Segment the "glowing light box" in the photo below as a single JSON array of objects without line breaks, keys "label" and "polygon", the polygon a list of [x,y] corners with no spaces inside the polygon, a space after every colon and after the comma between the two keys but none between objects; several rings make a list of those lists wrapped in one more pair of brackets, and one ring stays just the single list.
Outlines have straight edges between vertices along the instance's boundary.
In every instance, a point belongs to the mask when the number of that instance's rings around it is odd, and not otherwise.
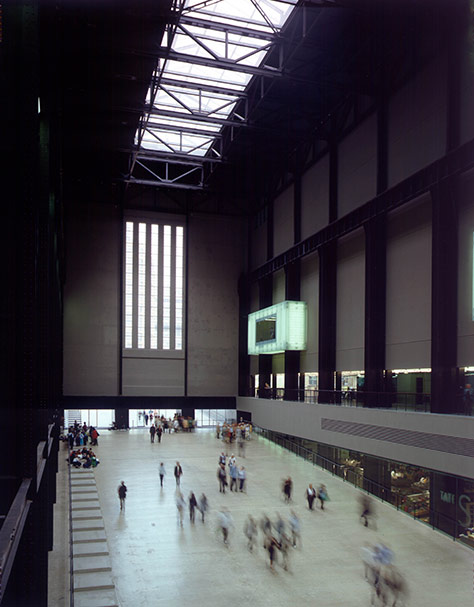
[{"label": "glowing light box", "polygon": [[248,355],[281,353],[288,350],[305,350],[307,345],[307,302],[295,301],[283,301],[248,315]]}]

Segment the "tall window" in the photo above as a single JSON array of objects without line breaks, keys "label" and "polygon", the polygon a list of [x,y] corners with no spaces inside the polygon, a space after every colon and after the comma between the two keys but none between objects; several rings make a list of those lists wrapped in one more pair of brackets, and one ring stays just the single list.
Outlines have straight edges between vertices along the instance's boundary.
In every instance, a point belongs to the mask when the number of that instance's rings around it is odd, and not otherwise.
[{"label": "tall window", "polygon": [[147,220],[127,220],[125,227],[124,270],[124,347],[128,349],[161,350],[183,350],[184,258],[184,227],[165,223],[160,224]]}]

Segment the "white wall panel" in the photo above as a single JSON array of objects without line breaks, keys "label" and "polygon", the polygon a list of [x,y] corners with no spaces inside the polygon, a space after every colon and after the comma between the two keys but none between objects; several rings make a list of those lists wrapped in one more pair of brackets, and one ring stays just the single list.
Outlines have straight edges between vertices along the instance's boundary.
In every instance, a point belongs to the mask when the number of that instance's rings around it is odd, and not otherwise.
[{"label": "white wall panel", "polygon": [[122,375],[123,395],[128,396],[180,396],[184,395],[184,359],[130,358],[124,357]]},{"label": "white wall panel", "polygon": [[302,178],[301,209],[301,236],[303,240],[315,233],[327,225],[329,220],[329,158],[327,154],[313,166],[305,172]]},{"label": "white wall panel", "polygon": [[223,396],[237,394],[238,366],[238,343],[239,301],[237,287],[239,276],[244,266],[244,225],[234,218],[205,216],[192,216],[188,226],[189,233],[188,300],[188,392],[189,396],[202,395]]},{"label": "white wall panel", "polygon": [[307,350],[300,353],[300,368],[301,372],[310,372],[315,373],[318,369],[318,346],[319,330],[318,326],[319,320],[319,259],[317,253],[313,255],[303,258],[301,262],[301,289],[300,293],[301,301],[307,302],[308,310],[308,321]]},{"label": "white wall panel", "polygon": [[336,323],[336,369],[341,371],[360,370],[364,368],[364,341],[365,319],[365,248],[364,233],[361,229],[338,242],[337,261],[337,300]]},{"label": "white wall panel", "polygon": [[437,61],[427,67],[395,94],[389,105],[389,186],[394,185],[444,155],[446,151],[446,61]]},{"label": "white wall panel", "polygon": [[284,270],[279,270],[273,274],[273,290],[272,303],[274,304],[283,302],[285,299],[285,282],[286,278]]},{"label": "white wall panel", "polygon": [[377,117],[374,115],[366,120],[353,131],[339,144],[338,153],[338,216],[342,217],[376,195],[377,165]]},{"label": "white wall panel", "polygon": [[473,294],[473,257],[474,235],[474,178],[472,174],[469,179],[463,182],[461,190],[463,194],[463,199],[459,214],[459,237],[458,292],[458,367],[474,366],[474,330],[473,311],[474,307]]},{"label": "white wall panel", "polygon": [[118,394],[119,350],[120,241],[119,237],[121,226],[119,212],[111,205],[89,204],[84,202],[79,209],[71,207],[66,218],[67,258],[67,273],[64,291],[64,314],[63,387],[65,395],[102,395],[113,396]]},{"label": "white wall panel", "polygon": [[405,207],[389,216],[388,225],[387,256],[387,292],[386,341],[386,365],[388,369],[407,368],[422,368],[431,366],[431,258],[432,252],[431,237],[431,202],[429,196],[425,196],[408,207]]},{"label": "white wall panel", "polygon": [[274,240],[273,244],[274,248],[274,257],[290,248],[294,243],[294,188],[292,184],[274,200],[273,216],[274,220]]}]

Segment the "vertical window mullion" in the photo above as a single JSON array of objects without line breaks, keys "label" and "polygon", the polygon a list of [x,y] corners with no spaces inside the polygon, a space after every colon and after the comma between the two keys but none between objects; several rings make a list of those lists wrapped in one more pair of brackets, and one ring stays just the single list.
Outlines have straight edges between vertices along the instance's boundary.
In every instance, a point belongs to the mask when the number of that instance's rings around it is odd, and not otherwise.
[{"label": "vertical window mullion", "polygon": [[158,247],[158,349],[163,349],[163,287],[164,283],[163,272],[163,261],[164,257],[163,253],[164,245],[163,225],[158,225],[158,240],[159,238]]},{"label": "vertical window mullion", "polygon": [[170,225],[164,225],[163,272],[164,272],[163,297],[163,349],[169,350],[171,346],[171,278],[172,244],[172,229]]},{"label": "vertical window mullion", "polygon": [[150,349],[158,349],[158,276],[158,245],[159,241],[158,236],[159,226],[156,224],[151,224],[151,239],[150,243],[151,255],[151,268],[150,272],[151,276],[150,283]]},{"label": "vertical window mullion", "polygon": [[138,308],[137,337],[137,345],[139,349],[144,349],[145,345],[146,327],[145,323],[146,313],[146,257],[147,245],[146,238],[147,232],[146,230],[147,226],[143,221],[138,224]]},{"label": "vertical window mullion", "polygon": [[175,287],[174,291],[175,295],[175,320],[174,325],[175,349],[179,350],[183,350],[183,309],[184,287],[184,240],[183,227],[179,226],[176,229],[175,264]]},{"label": "vertical window mullion", "polygon": [[125,232],[124,243],[125,241],[124,264],[124,288],[125,292],[123,300],[124,303],[123,308],[124,348],[132,348],[133,328],[133,267],[134,225],[132,221],[127,221],[124,226]]},{"label": "vertical window mullion", "polygon": [[170,349],[175,350],[175,336],[176,324],[175,320],[176,316],[175,314],[176,298],[176,227],[173,225],[171,232],[170,271]]},{"label": "vertical window mullion", "polygon": [[146,278],[145,287],[145,349],[150,349],[150,329],[151,325],[150,320],[151,296],[151,225],[147,221],[146,228],[146,244],[145,267],[145,274]]},{"label": "vertical window mullion", "polygon": [[133,222],[133,292],[132,315],[132,348],[137,348],[137,329],[138,307],[138,226],[137,222]]}]

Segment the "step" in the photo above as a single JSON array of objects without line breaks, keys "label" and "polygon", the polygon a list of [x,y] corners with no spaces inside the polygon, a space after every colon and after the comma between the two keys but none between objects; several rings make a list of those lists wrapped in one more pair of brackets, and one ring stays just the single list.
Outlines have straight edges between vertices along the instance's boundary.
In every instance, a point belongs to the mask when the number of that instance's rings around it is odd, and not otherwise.
[{"label": "step", "polygon": [[74,607],[118,607],[115,589],[107,589],[109,590],[91,591],[83,591],[74,593]]},{"label": "step", "polygon": [[74,560],[74,575],[79,574],[107,572],[111,572],[110,559],[108,556],[102,556],[100,557],[91,557],[87,559],[80,558]]},{"label": "step", "polygon": [[87,520],[79,521],[75,520],[77,521],[73,521],[72,528],[74,533],[75,532],[98,531],[104,530],[105,529],[104,525],[93,521],[91,522]]},{"label": "step", "polygon": [[105,530],[101,529],[103,530],[73,531],[73,544],[84,543],[88,543],[93,542],[102,541],[106,542]]},{"label": "step", "polygon": [[72,521],[86,521],[84,520],[92,521],[103,520],[103,517],[99,514],[95,515],[90,512],[92,511],[87,511],[75,512],[73,511]]},{"label": "step", "polygon": [[74,559],[78,557],[85,556],[92,556],[96,555],[101,556],[109,553],[108,546],[105,541],[98,541],[94,542],[92,541],[90,542],[85,542],[73,545],[73,553]]}]

